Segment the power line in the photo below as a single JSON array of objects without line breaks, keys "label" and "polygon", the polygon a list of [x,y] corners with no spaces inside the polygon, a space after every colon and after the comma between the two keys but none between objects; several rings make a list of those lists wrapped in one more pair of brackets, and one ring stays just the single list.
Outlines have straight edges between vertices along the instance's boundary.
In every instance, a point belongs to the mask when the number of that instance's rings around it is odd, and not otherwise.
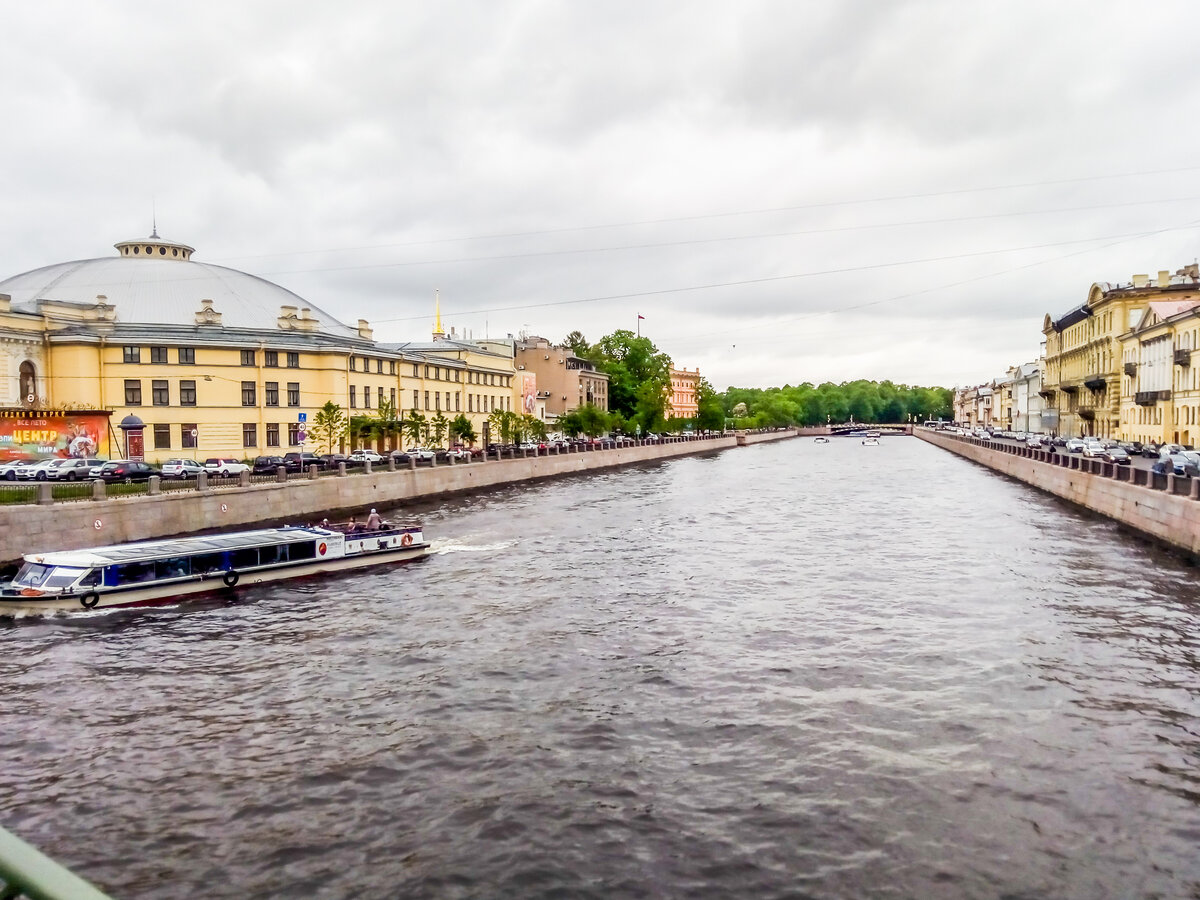
[{"label": "power line", "polygon": [[972,194],[1036,187],[1040,187],[1188,172],[1200,170],[1200,166],[1186,166],[1176,168],[1105,174],[1058,179],[897,195],[886,195],[868,198],[855,198],[794,205],[619,222],[513,232],[505,232],[373,245],[291,251],[282,253],[222,258],[228,262],[281,256],[360,251],[509,238],[537,236],[712,219],[827,208],[839,206],[859,205]]}]

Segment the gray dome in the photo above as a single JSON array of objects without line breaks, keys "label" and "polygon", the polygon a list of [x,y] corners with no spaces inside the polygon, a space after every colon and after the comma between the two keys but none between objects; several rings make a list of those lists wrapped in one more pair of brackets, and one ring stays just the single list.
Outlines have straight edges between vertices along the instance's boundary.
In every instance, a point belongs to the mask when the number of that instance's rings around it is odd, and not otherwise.
[{"label": "gray dome", "polygon": [[285,288],[264,279],[226,267],[192,261],[192,247],[155,237],[116,244],[121,256],[66,262],[39,268],[0,281],[0,292],[11,296],[14,309],[35,311],[37,300],[64,301],[92,306],[100,294],[115,308],[117,322],[129,324],[192,325],[203,300],[211,300],[214,312],[220,313],[223,327],[277,331],[282,306],[310,310],[322,333],[342,337],[358,337],[357,330],[346,325]]}]

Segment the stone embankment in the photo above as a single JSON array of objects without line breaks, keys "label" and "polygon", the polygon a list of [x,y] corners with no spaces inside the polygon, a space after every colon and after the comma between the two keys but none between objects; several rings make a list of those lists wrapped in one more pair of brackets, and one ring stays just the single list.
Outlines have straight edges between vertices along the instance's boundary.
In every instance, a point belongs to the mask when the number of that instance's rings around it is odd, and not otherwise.
[{"label": "stone embankment", "polygon": [[30,551],[83,548],[205,531],[275,523],[300,522],[340,513],[361,514],[371,507],[388,508],[407,501],[488,489],[494,487],[726,449],[797,436],[794,430],[757,433],[741,433],[596,450],[400,469],[318,477],[293,476],[285,481],[224,486],[118,498],[0,507],[0,563],[11,563]]},{"label": "stone embankment", "polygon": [[1109,517],[1126,527],[1195,557],[1200,557],[1200,479],[1155,474],[1149,471],[1083,457],[1079,454],[1055,453],[1023,447],[1001,445],[972,438],[917,428],[913,432],[921,439],[1092,511]]}]

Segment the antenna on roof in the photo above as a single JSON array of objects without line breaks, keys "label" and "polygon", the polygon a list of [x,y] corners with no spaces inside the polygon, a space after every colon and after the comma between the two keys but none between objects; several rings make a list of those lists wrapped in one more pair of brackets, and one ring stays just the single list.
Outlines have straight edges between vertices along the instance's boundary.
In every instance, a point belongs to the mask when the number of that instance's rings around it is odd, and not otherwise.
[{"label": "antenna on roof", "polygon": [[157,233],[156,220],[156,197],[152,196],[152,230],[151,239],[160,239]]}]

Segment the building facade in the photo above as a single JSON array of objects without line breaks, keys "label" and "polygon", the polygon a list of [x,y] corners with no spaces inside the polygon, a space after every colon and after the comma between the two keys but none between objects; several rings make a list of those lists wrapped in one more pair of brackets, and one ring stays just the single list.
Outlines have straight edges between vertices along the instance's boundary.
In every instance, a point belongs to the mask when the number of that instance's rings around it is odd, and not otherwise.
[{"label": "building facade", "polygon": [[514,345],[516,367],[519,373],[529,373],[535,376],[537,409],[543,421],[552,426],[558,418],[586,405],[591,405],[607,413],[609,400],[609,375],[597,370],[592,362],[576,355],[569,347],[553,344],[543,337],[529,336],[517,340]]},{"label": "building facade", "polygon": [[[282,287],[252,275],[193,260],[194,248],[154,236],[117,243],[117,256],[50,265],[0,281],[0,409],[7,418],[48,423],[52,413],[83,409],[109,412],[114,423],[132,414],[144,422],[144,458],[155,462],[171,457],[246,457],[305,449],[320,451],[313,427],[319,409],[330,400],[349,415],[376,416],[381,406],[455,414],[464,412],[481,425],[490,409],[512,407],[514,371],[511,354],[443,338],[423,345],[378,345],[365,319],[350,327]],[[110,429],[94,452],[115,458],[130,451],[124,434]],[[29,450],[10,442],[3,452],[29,454]],[[332,449],[352,449],[340,440]],[[65,446],[50,449],[65,456]]]},{"label": "building facade", "polygon": [[665,412],[666,418],[694,418],[698,413],[698,403],[697,396],[700,380],[699,370],[690,371],[686,368],[680,369],[672,365],[669,373],[670,385]]},{"label": "building facade", "polygon": [[1144,275],[1135,275],[1129,284],[1098,283],[1091,286],[1086,302],[1053,319],[1049,314],[1044,319],[1045,352],[1041,391],[1046,403],[1046,420],[1055,422],[1054,432],[1064,436],[1121,437],[1124,413],[1122,397],[1127,387],[1124,370],[1126,348],[1121,339],[1141,321],[1149,303],[1156,301],[1179,301],[1200,297],[1200,268],[1193,264],[1175,272],[1161,271],[1155,281]]},{"label": "building facade", "polygon": [[1200,338],[1200,297],[1173,301],[1151,301],[1133,328],[1121,338],[1122,360],[1121,435],[1124,439],[1148,443],[1179,443],[1192,446],[1200,440],[1200,373],[1193,366],[1193,356]]}]

